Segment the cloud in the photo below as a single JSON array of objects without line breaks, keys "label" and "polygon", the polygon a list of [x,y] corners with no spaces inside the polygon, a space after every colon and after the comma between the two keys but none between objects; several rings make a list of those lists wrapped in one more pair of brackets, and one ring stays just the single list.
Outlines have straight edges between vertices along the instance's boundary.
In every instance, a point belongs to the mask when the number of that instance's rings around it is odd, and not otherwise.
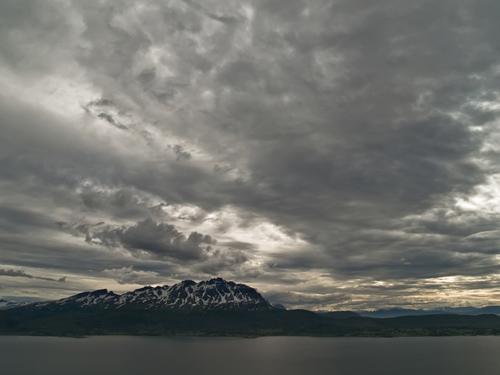
[{"label": "cloud", "polygon": [[63,283],[66,281],[66,276],[56,279],[31,275],[22,270],[15,270],[11,269],[3,270],[5,269],[0,269],[0,276],[21,277],[32,279],[36,279],[49,281],[53,281]]},{"label": "cloud", "polygon": [[[225,250],[218,249],[210,251],[210,256],[206,261],[195,266],[193,270],[206,274],[215,276],[224,271],[230,270],[238,272],[238,268],[245,264],[249,259],[243,251],[233,250]],[[250,266],[249,269],[241,273],[246,273],[246,275],[255,277],[258,276],[259,272]]]},{"label": "cloud", "polygon": [[177,144],[177,145],[170,146],[174,152],[176,156],[177,160],[182,160],[180,159],[188,160],[190,159],[192,155],[189,152],[185,151],[182,145]]},{"label": "cloud", "polygon": [[[333,288],[358,280],[344,294],[371,301],[364,289],[377,282],[395,283],[413,295],[408,279],[422,287],[419,293],[439,298],[426,280],[448,277],[495,277],[498,264],[498,154],[499,42],[498,5],[492,1],[459,0],[399,2],[388,0],[341,0],[333,2],[275,1],[238,2],[177,0],[111,4],[99,2],[30,3],[7,1],[0,5],[1,24],[0,63],[3,90],[0,99],[2,191],[0,234],[9,263],[19,268],[48,264],[42,254],[58,254],[56,267],[73,272],[128,269],[133,254],[136,269],[152,271],[151,262],[161,263],[169,272],[196,277],[220,274],[286,288],[293,274],[295,293],[315,294],[299,287],[319,278]],[[76,237],[65,236],[52,225],[57,221]],[[382,293],[396,293],[394,289],[382,288],[376,303],[383,303]],[[483,283],[486,296],[495,284]],[[475,298],[463,283],[466,298]],[[38,242],[40,255],[32,249]]]},{"label": "cloud", "polygon": [[123,130],[127,130],[127,127],[121,124],[116,122],[115,119],[110,115],[102,112],[98,114],[98,118],[102,119],[106,121],[110,124],[118,128]]},{"label": "cloud", "polygon": [[205,16],[222,23],[230,25],[230,24],[237,23],[238,21],[238,17],[234,16],[227,15],[221,14],[223,15],[219,15],[212,13],[206,9],[201,5],[198,2],[189,0],[181,0],[184,2],[194,9],[195,9]]},{"label": "cloud", "polygon": [[233,249],[246,250],[254,250],[256,249],[256,245],[248,242],[236,241],[228,241],[220,244]]},{"label": "cloud", "polygon": [[150,218],[148,218],[130,227],[123,226],[119,227],[110,226],[103,223],[92,224],[73,224],[62,222],[57,223],[60,228],[68,231],[76,236],[81,236],[85,237],[85,241],[90,244],[95,244],[107,247],[117,247],[121,246],[130,251],[133,255],[139,257],[144,256],[151,256],[155,258],[175,259],[182,261],[202,260],[211,249],[211,245],[215,245],[217,242],[208,235],[204,235],[195,231],[186,236],[172,225],[163,222],[159,223]]},{"label": "cloud", "polygon": [[105,212],[115,217],[130,219],[141,218],[155,211],[154,204],[149,197],[134,189],[128,188],[111,189],[104,187],[85,185],[80,190],[79,197],[84,210],[92,212]]},{"label": "cloud", "polygon": [[156,284],[162,280],[158,273],[151,271],[135,270],[132,266],[113,269],[106,269],[101,272],[105,276],[113,279],[120,284],[132,284],[143,285]]},{"label": "cloud", "polygon": [[[216,248],[217,241],[210,236],[193,231],[187,236],[180,232],[172,225],[165,223],[158,223],[149,218],[129,227],[119,227],[108,225],[104,223],[91,224],[72,224],[64,222],[56,223],[60,228],[78,237],[84,237],[88,244],[98,245],[109,248],[123,248],[136,258],[168,261],[177,266],[188,266],[194,272],[205,275],[216,276],[223,273],[229,276],[240,275],[253,278],[262,273],[259,265],[250,262],[250,254],[231,246],[227,248]],[[159,275],[155,272],[142,273],[134,270],[130,267],[123,267],[119,270],[104,270],[102,274],[108,276],[122,274],[113,278],[120,283],[126,283],[125,280],[133,281],[135,277],[141,280],[151,280]],[[245,245],[245,250],[251,249]]]},{"label": "cloud", "polygon": [[165,223],[157,223],[151,219],[145,219],[134,226],[130,227],[119,235],[121,242],[126,248],[133,249],[140,249],[159,256],[164,256],[185,259],[200,259],[203,255],[204,249],[201,245],[212,245],[216,243],[210,236],[201,234],[197,232],[192,232],[186,237],[172,226]]},{"label": "cloud", "polygon": [[25,273],[24,271],[20,270],[8,270],[0,269],[0,275],[7,276],[16,277],[20,277],[33,278],[33,276]]}]

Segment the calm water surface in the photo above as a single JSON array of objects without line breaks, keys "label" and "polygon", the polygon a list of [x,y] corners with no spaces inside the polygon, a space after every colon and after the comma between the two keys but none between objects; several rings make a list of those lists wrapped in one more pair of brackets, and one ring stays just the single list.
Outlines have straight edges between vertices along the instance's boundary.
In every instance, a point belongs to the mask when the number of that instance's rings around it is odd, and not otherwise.
[{"label": "calm water surface", "polygon": [[252,339],[228,338],[183,338],[103,336],[80,339],[69,338],[0,336],[0,374],[5,375],[33,374],[42,375],[118,374],[122,375],[191,374],[217,375],[236,374],[241,375],[254,374],[292,375],[296,374],[333,375],[342,374],[385,375],[398,374],[411,375],[415,374],[440,375],[500,374],[500,337],[378,338],[318,338],[296,337],[268,337]]}]

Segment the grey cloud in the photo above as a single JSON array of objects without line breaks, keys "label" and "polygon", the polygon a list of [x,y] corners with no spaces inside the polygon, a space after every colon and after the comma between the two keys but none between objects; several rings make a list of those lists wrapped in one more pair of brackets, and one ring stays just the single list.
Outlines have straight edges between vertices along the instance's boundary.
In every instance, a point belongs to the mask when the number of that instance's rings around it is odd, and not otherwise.
[{"label": "grey cloud", "polygon": [[[97,277],[103,269],[111,269],[123,267],[128,267],[132,264],[139,269],[156,272],[163,274],[178,273],[178,266],[165,261],[133,258],[137,261],[132,263],[129,253],[115,252],[113,247],[108,249],[90,245],[83,241],[69,242],[61,242],[54,239],[61,235],[60,230],[50,234],[51,241],[42,235],[33,236],[21,242],[17,236],[10,237],[2,235],[2,261],[9,264],[14,264],[20,267],[56,270],[61,273],[65,272],[68,276],[67,284],[90,277]],[[68,256],[68,247],[70,247],[73,256]]]},{"label": "grey cloud", "polygon": [[26,209],[22,207],[9,205],[0,205],[0,230],[9,231],[16,231],[25,230],[30,227],[33,230],[51,226],[51,218],[43,214]]},{"label": "grey cloud", "polygon": [[[232,247],[228,249],[215,248],[217,241],[208,235],[204,235],[195,231],[186,236],[171,225],[164,223],[157,223],[149,218],[129,227],[105,225],[105,223],[89,224],[74,224],[63,222],[56,223],[60,228],[78,237],[84,237],[87,243],[110,248],[123,247],[135,257],[141,260],[146,260],[150,259],[168,261],[176,265],[191,265],[192,271],[206,275],[220,275],[222,271],[230,275],[243,275],[249,277],[257,277],[262,271],[248,263],[250,258],[245,252]],[[129,267],[122,267],[121,271],[106,270],[101,274],[112,277],[120,283],[134,282],[136,276],[142,280],[151,280],[159,274],[148,270],[146,275],[142,271],[138,273]]]},{"label": "grey cloud", "polygon": [[[102,98],[100,99],[96,99],[91,101],[82,107],[88,114],[94,114],[98,118],[107,122],[111,125],[119,129],[124,130],[129,130],[127,126],[124,125],[112,115],[105,111],[116,107],[115,103],[109,99]],[[117,111],[120,112],[120,110]]]},{"label": "grey cloud", "polygon": [[174,100],[180,89],[187,87],[189,84],[177,82],[171,79],[163,79],[157,76],[155,67],[150,69],[145,69],[138,75],[138,79],[145,91],[148,92],[161,103],[166,103],[170,100]]},{"label": "grey cloud", "polygon": [[107,109],[110,107],[114,106],[114,102],[110,99],[102,98],[98,98],[100,99],[95,99],[90,101],[86,104],[80,106],[87,112],[85,113],[91,114],[93,110],[94,111],[99,112],[100,110]]},{"label": "grey cloud", "polygon": [[142,285],[155,284],[162,280],[158,273],[151,271],[135,270],[133,266],[124,267],[117,269],[106,269],[101,272],[102,275],[113,279],[120,284],[135,284]]},{"label": "grey cloud", "polygon": [[499,116],[500,112],[497,110],[491,110],[479,108],[475,106],[467,105],[464,107],[464,111],[470,118],[470,122],[475,125],[479,126],[487,124],[492,122],[496,120]]},{"label": "grey cloud", "polygon": [[[194,267],[196,271],[215,276],[226,270],[231,270],[236,273],[239,273],[238,268],[249,260],[243,251],[235,250],[224,250],[216,249],[211,251],[210,258],[204,262]],[[251,268],[253,269],[241,270],[244,275],[257,277],[260,272],[258,270]]]},{"label": "grey cloud", "polygon": [[238,22],[238,18],[234,16],[226,15],[218,15],[211,12],[195,1],[191,0],[182,0],[183,2],[187,4],[194,9],[195,9],[205,16],[225,24],[233,24]]},{"label": "grey cloud", "polygon": [[248,242],[236,241],[227,241],[225,242],[219,242],[220,245],[223,245],[230,248],[241,250],[252,250],[256,249],[256,245]]},{"label": "grey cloud", "polygon": [[179,144],[175,144],[177,145],[169,146],[170,147],[171,147],[176,156],[177,160],[183,160],[181,159],[187,160],[191,159],[192,154],[184,150],[183,146]]},{"label": "grey cloud", "polygon": [[210,245],[216,243],[210,236],[201,234],[193,231],[187,238],[172,226],[164,223],[157,223],[150,219],[147,219],[134,226],[128,228],[120,238],[125,247],[144,250],[160,256],[168,256],[187,260],[194,259],[199,259],[203,257],[204,249],[200,246],[203,244]]},{"label": "grey cloud", "polygon": [[36,279],[49,281],[53,281],[63,283],[66,281],[66,276],[58,279],[36,276],[31,275],[22,270],[14,270],[10,269],[4,270],[5,269],[0,269],[0,276],[21,277],[27,278],[30,279]]},{"label": "grey cloud", "polygon": [[110,115],[103,112],[102,112],[98,114],[98,118],[102,119],[106,121],[110,124],[118,128],[123,130],[127,130],[128,128],[122,124],[121,124],[114,119],[113,116]]},{"label": "grey cloud", "polygon": [[140,134],[146,141],[149,146],[152,146],[154,143],[154,137],[150,132],[143,130],[140,133]]},{"label": "grey cloud", "polygon": [[156,69],[154,68],[150,68],[152,69],[146,69],[141,72],[138,77],[138,78],[143,85],[147,85],[151,83],[156,77]]},{"label": "grey cloud", "polygon": [[113,101],[109,99],[104,98],[100,98],[92,101],[88,103],[88,105],[95,106],[109,106],[113,105]]},{"label": "grey cloud", "polygon": [[[62,59],[68,48],[74,48],[63,44],[75,35],[70,19],[63,9],[54,4],[44,4],[6,0],[0,4],[0,14],[9,15],[3,18],[0,27],[5,36],[0,43],[1,59],[10,68],[20,69],[29,75],[49,72],[54,69],[54,58]],[[37,55],[36,62],[29,57],[33,54]],[[65,34],[65,38],[60,37]]]},{"label": "grey cloud", "polygon": [[87,243],[96,244],[107,247],[115,247],[122,246],[127,249],[136,256],[147,255],[160,258],[171,258],[179,260],[188,261],[199,260],[204,258],[206,251],[210,251],[210,245],[214,245],[217,242],[208,235],[204,235],[197,232],[193,232],[187,237],[182,233],[176,230],[174,226],[164,223],[156,223],[152,218],[148,218],[130,227],[115,227],[99,223],[94,225],[88,224],[71,224],[63,222],[58,223],[60,228],[68,231],[77,236],[84,236]]},{"label": "grey cloud", "polygon": [[[328,273],[334,283],[362,277],[366,286],[374,280],[423,280],[436,276],[494,274],[499,250],[495,237],[483,233],[497,230],[498,214],[458,208],[456,202],[474,194],[497,171],[498,152],[484,145],[496,143],[499,43],[498,4],[484,0],[395,2],[391,0],[289,1],[256,1],[249,4],[189,1],[152,1],[137,9],[127,3],[71,2],[67,7],[7,1],[0,6],[2,16],[1,64],[9,73],[4,95],[0,98],[2,185],[6,200],[20,202],[18,211],[2,211],[2,228],[47,230],[47,221],[89,222],[133,220],[134,225],[65,225],[76,234],[87,237],[87,242],[128,249],[139,262],[142,251],[174,268],[181,264],[195,273],[231,272],[242,277],[252,274],[269,282],[285,283],[283,273]],[[214,231],[257,229],[259,220],[273,224],[303,242],[290,251],[279,248],[265,249],[237,238],[209,251],[198,235],[185,235],[162,220],[158,202],[198,207],[202,216],[230,208],[242,221],[221,223]],[[61,94],[54,99],[25,95],[24,86],[31,75],[41,84],[29,94],[52,91],[42,85],[72,79],[77,99],[92,115],[58,115]],[[89,269],[118,269],[130,264],[109,265],[111,254],[92,255]],[[9,257],[15,257],[15,245],[41,262],[28,248],[29,239],[15,239],[8,233]],[[258,273],[249,264],[258,253],[266,264],[279,264]],[[113,126],[94,127],[100,119]],[[200,224],[201,220],[184,221],[188,225]],[[116,126],[128,127],[128,131],[115,131]],[[45,212],[47,217],[36,216],[33,212]],[[76,261],[64,259],[65,266]]]},{"label": "grey cloud", "polygon": [[218,76],[218,78],[223,85],[227,85],[238,91],[242,91],[253,88],[262,78],[262,74],[256,70],[255,66],[249,61],[242,60],[244,61],[235,61],[222,68]]},{"label": "grey cloud", "polygon": [[0,275],[6,276],[19,277],[33,278],[33,276],[25,273],[24,271],[20,270],[8,270],[0,269]]},{"label": "grey cloud", "polygon": [[115,217],[126,218],[139,218],[147,215],[155,210],[149,199],[139,192],[129,188],[124,188],[113,191],[109,191],[92,186],[87,186],[82,189],[79,195],[85,210],[96,211],[103,211]]}]

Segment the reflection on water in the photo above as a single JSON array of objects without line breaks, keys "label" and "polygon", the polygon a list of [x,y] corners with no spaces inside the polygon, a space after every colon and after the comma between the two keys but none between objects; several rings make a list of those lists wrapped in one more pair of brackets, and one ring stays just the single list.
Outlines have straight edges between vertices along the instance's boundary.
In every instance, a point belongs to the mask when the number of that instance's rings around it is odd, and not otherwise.
[{"label": "reflection on water", "polygon": [[272,374],[277,375],[320,374],[407,375],[419,374],[460,375],[464,374],[496,375],[500,374],[499,337],[374,338],[320,338],[298,337],[268,337],[252,339],[228,338],[182,338],[109,336],[80,339],[43,337],[18,337],[0,336],[0,372],[4,375],[32,374],[43,375],[118,374],[125,375],[188,374],[221,375]]}]

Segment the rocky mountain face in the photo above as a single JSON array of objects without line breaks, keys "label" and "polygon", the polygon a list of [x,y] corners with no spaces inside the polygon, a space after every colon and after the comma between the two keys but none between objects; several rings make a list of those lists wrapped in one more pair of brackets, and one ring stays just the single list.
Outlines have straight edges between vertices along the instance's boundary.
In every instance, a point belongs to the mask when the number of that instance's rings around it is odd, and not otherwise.
[{"label": "rocky mountain face", "polygon": [[87,309],[108,309],[106,310],[136,308],[150,310],[202,311],[207,310],[240,310],[251,311],[270,310],[275,308],[254,289],[245,285],[226,281],[220,278],[216,278],[208,281],[195,282],[190,280],[183,281],[172,286],[145,287],[119,295],[105,289],[81,293],[70,297],[55,301],[35,303],[28,305],[23,309],[53,311]]}]

